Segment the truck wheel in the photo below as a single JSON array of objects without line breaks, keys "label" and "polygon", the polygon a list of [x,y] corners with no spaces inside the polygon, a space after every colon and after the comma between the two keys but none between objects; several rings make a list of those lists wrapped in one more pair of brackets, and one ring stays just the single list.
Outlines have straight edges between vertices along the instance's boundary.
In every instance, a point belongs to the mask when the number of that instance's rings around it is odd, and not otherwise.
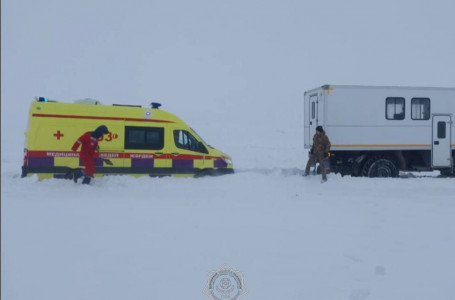
[{"label": "truck wheel", "polygon": [[399,173],[395,163],[391,160],[387,158],[375,156],[367,160],[362,169],[362,176],[373,178],[374,177],[397,177]]}]

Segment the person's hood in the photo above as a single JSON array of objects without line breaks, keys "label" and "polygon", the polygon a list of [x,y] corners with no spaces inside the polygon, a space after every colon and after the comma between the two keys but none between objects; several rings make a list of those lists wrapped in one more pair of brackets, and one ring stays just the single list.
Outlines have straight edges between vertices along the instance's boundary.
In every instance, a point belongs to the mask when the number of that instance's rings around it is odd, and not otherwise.
[{"label": "person's hood", "polygon": [[91,136],[97,139],[101,137],[103,134],[107,134],[109,132],[107,127],[104,125],[102,125],[97,128],[91,133]]}]

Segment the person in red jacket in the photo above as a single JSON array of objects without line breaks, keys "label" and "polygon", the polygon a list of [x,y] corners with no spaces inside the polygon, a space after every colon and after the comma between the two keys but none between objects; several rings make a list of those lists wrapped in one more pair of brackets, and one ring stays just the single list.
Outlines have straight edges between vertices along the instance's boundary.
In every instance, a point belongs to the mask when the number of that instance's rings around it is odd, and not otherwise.
[{"label": "person in red jacket", "polygon": [[87,132],[80,136],[77,140],[72,147],[72,151],[75,152],[78,150],[79,146],[81,146],[81,150],[79,156],[85,168],[83,171],[79,170],[74,173],[73,179],[76,184],[79,177],[84,177],[82,184],[89,184],[94,175],[95,169],[95,158],[96,152],[99,152],[98,139],[109,132],[107,127],[105,125],[101,125],[92,132]]}]

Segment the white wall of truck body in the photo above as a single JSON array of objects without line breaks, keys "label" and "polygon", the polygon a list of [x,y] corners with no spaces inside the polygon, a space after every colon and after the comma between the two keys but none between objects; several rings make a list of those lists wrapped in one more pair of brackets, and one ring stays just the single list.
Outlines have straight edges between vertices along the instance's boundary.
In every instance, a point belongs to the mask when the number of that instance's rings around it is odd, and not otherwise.
[{"label": "white wall of truck body", "polygon": [[[446,151],[449,155],[449,167],[453,168],[453,153],[451,159],[449,154],[455,150],[455,127],[454,123],[455,109],[455,88],[402,87],[358,86],[326,85],[304,92],[304,144],[306,149],[311,147],[313,134],[317,125],[323,126],[331,141],[333,154],[341,150],[345,155],[348,151],[369,153],[373,151],[404,151],[409,150]],[[404,98],[404,114],[403,119],[387,119],[392,115],[385,110],[393,108],[392,104],[387,107],[386,102],[389,97],[393,103],[393,98]],[[437,134],[436,121],[447,121],[446,136],[445,140],[437,140]],[[430,99],[425,101],[429,104],[429,110],[423,118],[416,109],[420,109],[417,104],[419,100],[414,99]],[[437,156],[431,169],[438,167]],[[448,168],[444,160],[442,168]]]}]

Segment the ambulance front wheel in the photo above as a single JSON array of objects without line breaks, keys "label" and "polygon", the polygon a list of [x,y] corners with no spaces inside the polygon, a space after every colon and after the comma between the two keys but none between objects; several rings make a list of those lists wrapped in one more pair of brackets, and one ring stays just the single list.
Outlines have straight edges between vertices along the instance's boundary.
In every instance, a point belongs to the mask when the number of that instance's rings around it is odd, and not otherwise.
[{"label": "ambulance front wheel", "polygon": [[198,177],[211,176],[215,176],[216,174],[216,173],[214,169],[204,169],[200,170],[197,174],[196,172],[195,177],[200,178]]}]

